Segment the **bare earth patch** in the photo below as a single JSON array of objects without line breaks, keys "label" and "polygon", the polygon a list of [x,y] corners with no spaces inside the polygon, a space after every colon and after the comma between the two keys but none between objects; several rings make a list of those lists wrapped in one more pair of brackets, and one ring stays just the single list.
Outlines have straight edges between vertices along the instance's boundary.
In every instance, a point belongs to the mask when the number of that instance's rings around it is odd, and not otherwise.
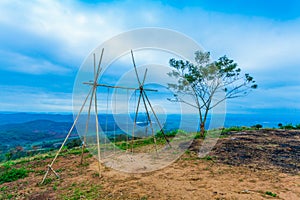
[{"label": "bare earth patch", "polygon": [[[61,174],[61,179],[56,179],[52,173],[43,186],[38,183],[42,180],[44,169],[51,159],[33,161],[19,165],[18,167],[24,166],[32,170],[28,177],[17,181],[0,185],[0,194],[4,199],[10,197],[14,199],[145,199],[242,199],[282,199],[293,200],[300,199],[300,184],[299,167],[300,151],[299,147],[300,133],[296,131],[265,130],[253,131],[231,133],[227,138],[220,139],[214,149],[206,159],[198,159],[196,151],[202,140],[195,141],[189,151],[171,165],[157,171],[137,174],[130,174],[121,172],[102,166],[102,178],[98,177],[96,160],[87,154],[84,165],[79,165],[80,155],[68,155],[59,157],[53,167]],[[269,194],[276,194],[275,198]]]}]

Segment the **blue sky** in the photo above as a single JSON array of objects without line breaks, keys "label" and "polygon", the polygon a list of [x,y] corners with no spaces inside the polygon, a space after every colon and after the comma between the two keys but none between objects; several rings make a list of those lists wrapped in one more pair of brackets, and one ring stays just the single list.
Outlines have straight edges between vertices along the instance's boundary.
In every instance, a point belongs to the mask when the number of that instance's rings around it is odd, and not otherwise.
[{"label": "blue sky", "polygon": [[132,29],[147,27],[158,27],[172,29],[191,37],[212,54],[213,58],[217,58],[225,54],[236,61],[243,70],[253,75],[259,84],[259,88],[247,97],[233,100],[227,102],[227,110],[234,113],[245,112],[278,112],[300,112],[300,78],[300,57],[298,53],[300,46],[300,1],[262,1],[258,0],[246,1],[242,0],[220,1],[132,1],[33,1],[1,0],[0,6],[0,111],[63,112],[72,112],[72,93],[74,80],[81,64],[87,55],[100,44],[113,36]]}]

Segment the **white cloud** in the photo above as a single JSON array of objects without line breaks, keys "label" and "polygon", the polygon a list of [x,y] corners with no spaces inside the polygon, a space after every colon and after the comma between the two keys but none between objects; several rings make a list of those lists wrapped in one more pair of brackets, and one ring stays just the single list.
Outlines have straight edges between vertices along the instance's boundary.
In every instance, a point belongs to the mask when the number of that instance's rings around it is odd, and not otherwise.
[{"label": "white cloud", "polygon": [[[174,29],[183,33],[193,38],[198,42],[216,58],[225,54],[237,61],[244,71],[259,74],[260,85],[276,81],[283,82],[281,74],[275,71],[280,68],[285,68],[285,77],[299,77],[300,56],[296,56],[300,46],[300,18],[289,21],[275,21],[271,19],[205,11],[200,8],[194,8],[176,9],[158,2],[114,1],[110,3],[99,3],[92,6],[76,1],[33,1],[1,0],[0,5],[0,30],[5,37],[2,37],[0,48],[1,59],[1,68],[5,67],[9,70],[34,74],[56,73],[63,74],[76,69],[91,50],[103,42],[115,35],[133,28],[152,26],[156,26]],[[23,88],[21,92],[12,86],[11,93],[6,88],[6,97],[1,99],[2,110],[15,109],[16,105],[21,110],[22,102],[12,98],[16,95],[21,98],[28,99],[28,105],[34,106],[30,101],[30,99],[45,109],[61,109],[71,110],[61,96],[66,94],[55,93],[48,96],[41,91],[31,93],[34,88]],[[252,92],[262,95],[252,96],[253,102],[257,101],[264,102],[270,97],[281,104],[285,102],[295,102],[292,97],[296,94],[288,92],[296,89],[288,87],[277,91],[267,89]],[[139,64],[146,64],[158,58],[147,57],[142,52],[138,55],[143,62]],[[245,100],[238,100],[245,106],[257,105]],[[30,54],[31,50],[47,56],[37,58],[34,54]],[[5,41],[9,35],[15,35],[10,42]],[[42,103],[36,102],[35,99],[43,99]],[[288,98],[281,96],[283,92]],[[271,96],[278,93],[276,97]],[[4,41],[9,44],[4,45]]]},{"label": "white cloud", "polygon": [[237,99],[227,100],[228,113],[233,113],[254,112],[259,111],[270,110],[274,109],[281,110],[286,113],[288,110],[295,109],[300,110],[300,101],[299,103],[300,95],[300,86],[280,86],[282,87],[277,87],[265,89],[259,89],[255,90],[247,96]]},{"label": "white cloud", "polygon": [[6,70],[19,72],[31,74],[42,74],[46,73],[59,74],[64,74],[70,72],[70,69],[67,68],[62,66],[51,63],[51,61],[44,59],[31,57],[24,55],[23,55],[16,53],[0,51],[1,56],[0,61],[2,63],[1,67]]},{"label": "white cloud", "polygon": [[72,94],[66,93],[51,92],[45,91],[39,88],[32,87],[18,86],[0,86],[0,97],[1,95],[0,103],[0,111],[8,111],[31,112],[72,112]]},{"label": "white cloud", "polygon": [[299,26],[300,20],[288,21],[281,22],[270,19],[247,17],[239,15],[232,15],[205,11],[199,8],[188,8],[181,10],[169,7],[158,2],[154,3],[144,2],[139,3],[131,1],[106,3],[107,4],[100,3],[92,7],[84,4],[72,1],[63,2],[55,1],[37,1],[31,2],[14,0],[16,1],[2,1],[1,6],[1,22],[3,23],[50,40],[58,41],[61,45],[56,48],[59,59],[64,59],[80,57],[82,59],[94,48],[102,42],[123,31],[142,26],[164,26],[168,28],[173,28],[193,37],[217,57],[222,55],[227,54],[236,59],[247,69],[262,68],[270,67],[280,64],[285,64],[288,59],[290,63],[300,63],[299,59],[294,53],[300,46]]}]

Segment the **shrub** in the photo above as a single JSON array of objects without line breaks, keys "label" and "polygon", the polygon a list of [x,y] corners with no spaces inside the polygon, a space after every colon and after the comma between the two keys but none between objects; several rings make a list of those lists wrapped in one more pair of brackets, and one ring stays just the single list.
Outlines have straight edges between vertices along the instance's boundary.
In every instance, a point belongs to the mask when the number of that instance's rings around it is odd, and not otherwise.
[{"label": "shrub", "polygon": [[295,126],[296,129],[300,129],[300,124],[298,124],[296,125]]},{"label": "shrub", "polygon": [[234,126],[233,127],[225,128],[222,130],[222,134],[226,134],[230,132],[235,132],[242,131],[250,129],[251,128],[246,127],[242,127]]},{"label": "shrub", "polygon": [[24,178],[28,176],[28,170],[27,170],[24,168],[18,168],[20,169],[14,168],[6,167],[3,172],[0,173],[0,184],[7,182],[10,182],[15,181],[19,179]]},{"label": "shrub", "polygon": [[253,127],[259,129],[263,127],[261,124],[257,124]]},{"label": "shrub", "polygon": [[264,193],[270,196],[275,197],[278,195],[269,191],[267,191]]},{"label": "shrub", "polygon": [[66,144],[67,148],[70,149],[72,148],[81,146],[82,142],[80,139],[81,138],[74,138],[76,139],[69,140]]}]

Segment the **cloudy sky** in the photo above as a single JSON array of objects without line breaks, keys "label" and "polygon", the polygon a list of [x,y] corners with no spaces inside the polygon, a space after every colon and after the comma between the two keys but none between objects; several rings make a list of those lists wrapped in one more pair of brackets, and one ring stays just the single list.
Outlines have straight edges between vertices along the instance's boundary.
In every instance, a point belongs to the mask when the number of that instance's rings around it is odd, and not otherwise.
[{"label": "cloudy sky", "polygon": [[72,112],[72,94],[74,81],[81,64],[89,53],[100,44],[114,36],[123,32],[145,27],[155,27],[171,29],[182,33],[193,39],[215,58],[225,55],[235,60],[244,72],[248,72],[256,78],[259,88],[247,97],[233,100],[227,102],[227,112],[241,112],[264,113],[281,112],[300,112],[300,58],[298,54],[300,47],[300,2],[296,0],[276,1],[244,0],[213,1],[209,0],[188,1],[184,2],[167,0],[158,1],[110,1],[106,0],[102,1],[44,1],[0,0],[0,111],[63,112]]}]

